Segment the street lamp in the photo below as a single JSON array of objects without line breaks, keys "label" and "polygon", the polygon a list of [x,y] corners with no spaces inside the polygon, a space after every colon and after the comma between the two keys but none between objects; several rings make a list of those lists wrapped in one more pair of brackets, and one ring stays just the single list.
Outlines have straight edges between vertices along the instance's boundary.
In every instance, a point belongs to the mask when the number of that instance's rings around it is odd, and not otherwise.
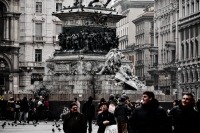
[{"label": "street lamp", "polygon": [[177,87],[176,96],[177,94],[176,98],[179,99],[181,98],[181,91],[180,88],[181,90],[180,85],[180,79],[181,81],[180,77],[181,79],[180,75],[181,77],[181,72],[182,68],[180,67],[178,67],[177,70]]}]

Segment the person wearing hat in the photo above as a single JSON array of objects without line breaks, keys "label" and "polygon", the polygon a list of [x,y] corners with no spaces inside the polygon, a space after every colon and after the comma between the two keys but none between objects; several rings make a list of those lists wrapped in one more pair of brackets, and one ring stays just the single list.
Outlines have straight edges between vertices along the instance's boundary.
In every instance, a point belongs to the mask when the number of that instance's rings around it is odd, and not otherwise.
[{"label": "person wearing hat", "polygon": [[86,122],[90,123],[89,124],[88,132],[91,133],[92,133],[92,121],[95,115],[95,107],[93,103],[93,99],[91,96],[87,99],[89,100],[83,104],[82,112],[85,118]]},{"label": "person wearing hat", "polygon": [[129,116],[131,112],[131,108],[126,104],[126,97],[122,96],[120,99],[119,103],[116,107],[114,113],[115,118],[117,119],[117,123],[118,133],[127,133],[127,128],[128,116]]},{"label": "person wearing hat", "polygon": [[65,133],[87,133],[87,124],[86,122],[83,114],[79,113],[77,109],[78,109],[78,108],[77,104],[73,102],[72,104],[71,102],[70,108],[70,112],[65,115],[64,118],[63,129]]}]

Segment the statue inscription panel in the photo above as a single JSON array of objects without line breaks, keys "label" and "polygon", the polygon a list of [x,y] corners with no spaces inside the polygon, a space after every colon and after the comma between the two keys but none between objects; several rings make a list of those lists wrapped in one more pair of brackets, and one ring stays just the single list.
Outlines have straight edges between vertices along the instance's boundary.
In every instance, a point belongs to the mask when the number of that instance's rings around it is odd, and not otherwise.
[{"label": "statue inscription panel", "polygon": [[55,71],[64,72],[69,71],[69,64],[56,64],[55,69]]}]

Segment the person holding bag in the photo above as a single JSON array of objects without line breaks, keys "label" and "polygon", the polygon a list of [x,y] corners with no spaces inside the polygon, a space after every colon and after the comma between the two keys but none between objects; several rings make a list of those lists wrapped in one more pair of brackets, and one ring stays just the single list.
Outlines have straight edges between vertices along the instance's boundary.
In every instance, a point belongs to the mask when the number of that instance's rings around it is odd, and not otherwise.
[{"label": "person holding bag", "polygon": [[97,119],[97,125],[99,126],[98,131],[97,133],[104,133],[106,129],[107,126],[116,124],[115,118],[113,113],[111,113],[108,111],[108,107],[109,107],[108,103],[102,103],[102,113],[98,114]]}]

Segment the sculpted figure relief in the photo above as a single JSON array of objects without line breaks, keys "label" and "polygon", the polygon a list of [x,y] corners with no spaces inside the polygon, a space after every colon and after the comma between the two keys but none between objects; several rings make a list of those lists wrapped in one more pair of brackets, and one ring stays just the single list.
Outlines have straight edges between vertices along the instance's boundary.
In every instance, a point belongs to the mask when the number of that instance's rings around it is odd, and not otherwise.
[{"label": "sculpted figure relief", "polygon": [[142,82],[138,80],[138,78],[134,75],[132,73],[131,67],[127,64],[122,64],[122,61],[125,57],[119,50],[115,48],[116,49],[111,49],[106,56],[106,60],[105,63],[100,72],[96,73],[97,74],[115,74],[116,81],[117,80],[123,82],[131,86],[136,89],[144,89],[145,87],[145,86]]}]

